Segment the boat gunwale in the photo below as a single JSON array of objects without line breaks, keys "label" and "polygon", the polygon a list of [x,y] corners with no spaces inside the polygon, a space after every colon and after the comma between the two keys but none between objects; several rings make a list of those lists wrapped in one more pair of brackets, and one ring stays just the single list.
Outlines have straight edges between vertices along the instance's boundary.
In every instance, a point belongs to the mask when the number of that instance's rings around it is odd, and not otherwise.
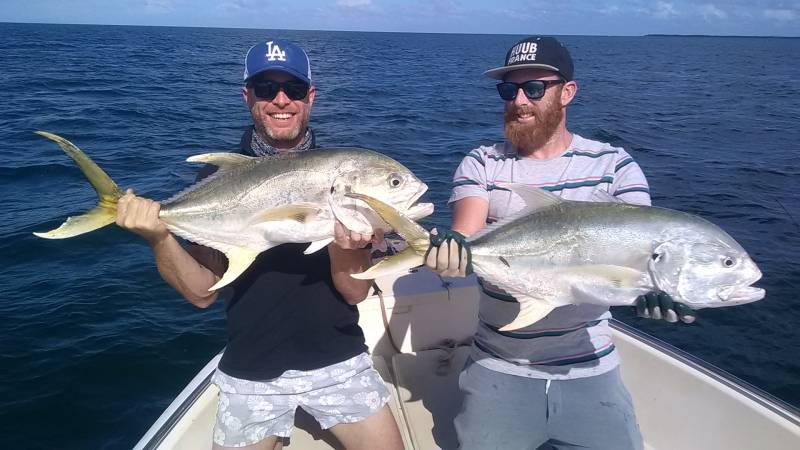
[{"label": "boat gunwale", "polygon": [[[795,426],[800,426],[800,409],[724,370],[712,364],[647,333],[612,317],[609,321],[611,328],[644,345],[670,357],[729,389],[786,420]],[[175,427],[209,387],[215,369],[222,352],[220,352],[209,361],[197,375],[179,394],[157,419],[153,426],[159,422],[180,397],[184,398],[156,430],[148,429],[134,448],[138,450],[148,450],[157,449]],[[389,371],[394,371],[393,365],[389,364]],[[198,381],[196,380],[205,373],[204,377]],[[191,388],[188,394],[182,395]]]},{"label": "boat gunwale", "polygon": [[154,426],[161,420],[164,415],[173,405],[176,400],[182,397],[185,391],[194,385],[194,387],[175,408],[172,412],[146,442],[143,442],[151,432],[152,428],[148,429],[134,448],[134,450],[155,450],[168,437],[170,433],[208,388],[211,384],[211,379],[217,367],[218,362],[224,350],[222,350],[204,366],[198,374],[201,375],[205,372],[208,372],[203,379],[197,382],[197,376],[188,384],[181,391],[159,417],[153,425]]},{"label": "boat gunwale", "polygon": [[611,328],[651,347],[681,362],[716,381],[792,423],[796,426],[800,426],[800,409],[717,366],[619,320],[611,318],[609,322]]}]

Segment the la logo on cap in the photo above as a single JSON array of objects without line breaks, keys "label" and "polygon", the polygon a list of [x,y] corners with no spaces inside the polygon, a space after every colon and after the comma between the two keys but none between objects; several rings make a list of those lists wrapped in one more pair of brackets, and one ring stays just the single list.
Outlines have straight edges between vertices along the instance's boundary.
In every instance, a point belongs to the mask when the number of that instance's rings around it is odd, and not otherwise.
[{"label": "la logo on cap", "polygon": [[266,43],[268,48],[266,53],[267,61],[273,61],[277,60],[282,61],[286,61],[286,56],[285,51],[282,51],[278,45],[273,45],[273,40]]}]

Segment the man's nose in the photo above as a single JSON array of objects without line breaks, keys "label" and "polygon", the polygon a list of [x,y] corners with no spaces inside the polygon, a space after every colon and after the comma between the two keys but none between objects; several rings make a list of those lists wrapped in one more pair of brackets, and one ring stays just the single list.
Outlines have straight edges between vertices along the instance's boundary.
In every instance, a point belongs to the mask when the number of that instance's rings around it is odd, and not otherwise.
[{"label": "man's nose", "polygon": [[524,92],[524,91],[521,87],[517,89],[517,94],[514,100],[514,104],[519,106],[520,105],[527,105],[531,104],[531,102],[528,98]]},{"label": "man's nose", "polygon": [[277,94],[275,98],[274,100],[273,98],[273,103],[279,106],[283,107],[289,104],[291,101],[286,94],[283,89],[280,89]]}]

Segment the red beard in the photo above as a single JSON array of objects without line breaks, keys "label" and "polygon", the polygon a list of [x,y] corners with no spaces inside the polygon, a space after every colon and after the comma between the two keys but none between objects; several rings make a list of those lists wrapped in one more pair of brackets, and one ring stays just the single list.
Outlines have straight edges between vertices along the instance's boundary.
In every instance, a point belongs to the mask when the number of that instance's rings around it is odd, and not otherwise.
[{"label": "red beard", "polygon": [[[533,107],[526,107],[520,108],[514,105],[507,107],[504,113],[504,134],[508,141],[517,148],[528,151],[534,151],[541,148],[549,142],[553,137],[564,117],[564,109],[554,101],[542,103]],[[515,120],[520,112],[533,113],[536,120],[531,123],[520,123]]]}]

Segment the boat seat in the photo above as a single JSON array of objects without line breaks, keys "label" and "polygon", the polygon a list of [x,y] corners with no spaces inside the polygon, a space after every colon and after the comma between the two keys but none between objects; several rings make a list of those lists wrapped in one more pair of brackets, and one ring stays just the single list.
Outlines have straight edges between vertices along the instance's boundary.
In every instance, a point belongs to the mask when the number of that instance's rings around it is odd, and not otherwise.
[{"label": "boat seat", "polygon": [[[330,431],[322,430],[319,425],[310,414],[306,413],[302,408],[298,408],[295,415],[295,427],[288,444],[283,447],[289,449],[315,450],[320,449],[345,449]],[[398,424],[405,448],[410,450],[416,448],[411,445],[411,440],[403,413],[401,412],[398,393],[395,380],[384,357],[373,355],[373,362],[376,369],[386,383],[391,395],[390,408]]]},{"label": "boat seat", "polygon": [[457,445],[453,420],[460,408],[460,394],[458,386],[458,377],[470,352],[470,346],[460,346],[454,348],[419,351],[415,353],[402,353],[394,355],[392,362],[397,382],[397,388],[405,421],[408,427],[413,448],[418,450],[455,449]]}]

